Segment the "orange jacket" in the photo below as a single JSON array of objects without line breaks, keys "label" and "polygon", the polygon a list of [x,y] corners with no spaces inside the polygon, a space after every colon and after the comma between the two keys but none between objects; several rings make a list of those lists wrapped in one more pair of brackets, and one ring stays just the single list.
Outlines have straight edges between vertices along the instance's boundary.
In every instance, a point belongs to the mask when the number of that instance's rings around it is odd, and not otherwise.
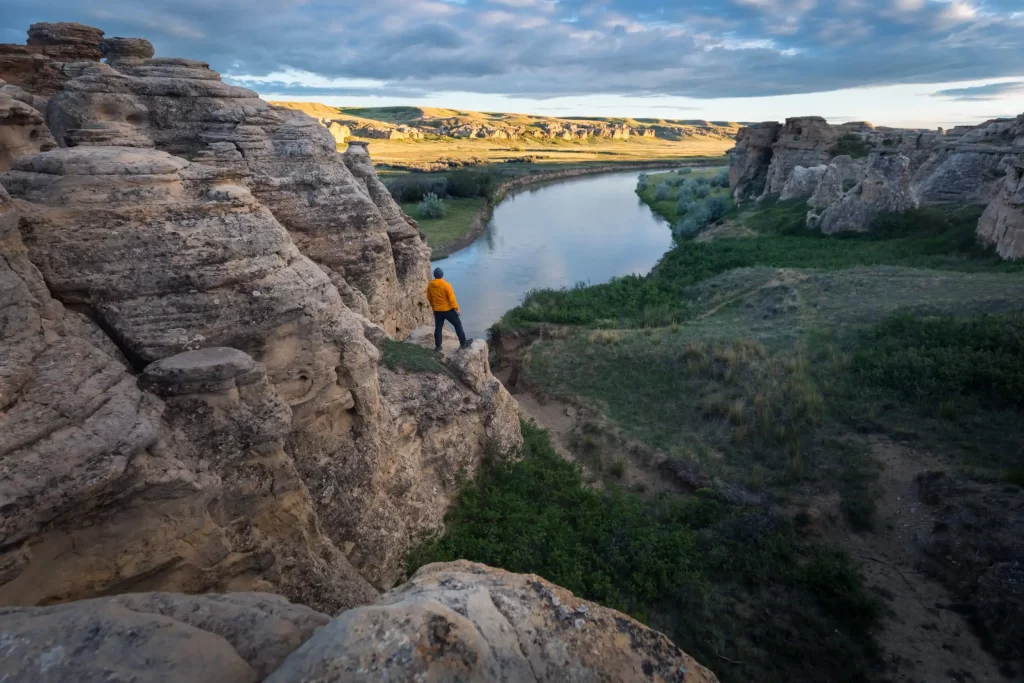
[{"label": "orange jacket", "polygon": [[426,291],[428,299],[434,311],[439,312],[445,312],[454,309],[458,312],[459,308],[453,289],[450,284],[441,278],[430,280]]}]

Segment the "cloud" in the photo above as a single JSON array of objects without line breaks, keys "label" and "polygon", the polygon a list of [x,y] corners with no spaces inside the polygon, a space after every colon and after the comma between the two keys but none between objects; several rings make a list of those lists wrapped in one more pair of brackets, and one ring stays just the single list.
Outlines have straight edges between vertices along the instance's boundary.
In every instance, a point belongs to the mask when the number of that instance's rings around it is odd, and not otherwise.
[{"label": "cloud", "polygon": [[[210,62],[214,69],[233,75],[235,82],[286,72],[315,74],[320,79],[370,79],[383,83],[382,94],[464,92],[539,99],[581,95],[680,96],[705,99],[814,93],[855,87],[1024,77],[1024,19],[1019,0],[696,0],[373,0],[228,0],[212,3],[202,0],[105,0],[101,8],[76,0],[4,0],[0,37],[21,41],[29,24],[38,21],[76,21],[101,27],[110,35],[149,37],[160,56],[183,56]],[[284,94],[324,86],[301,80],[279,82]],[[984,92],[943,97],[986,97]]]},{"label": "cloud", "polygon": [[1012,81],[1008,82],[991,83],[979,86],[940,90],[932,96],[947,98],[960,101],[988,101],[997,100],[1009,95],[1024,95],[1024,81]]}]

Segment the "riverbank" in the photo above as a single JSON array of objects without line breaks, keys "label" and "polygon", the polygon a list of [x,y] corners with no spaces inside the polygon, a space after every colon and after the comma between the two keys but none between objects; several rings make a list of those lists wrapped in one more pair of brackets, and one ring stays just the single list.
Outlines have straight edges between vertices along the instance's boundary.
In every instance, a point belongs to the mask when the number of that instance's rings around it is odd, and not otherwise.
[{"label": "riverbank", "polygon": [[[712,167],[726,165],[727,159],[723,158],[694,158],[682,164],[678,161],[658,160],[640,162],[597,164],[554,169],[532,168],[501,169],[506,175],[497,183],[493,196],[482,198],[482,204],[472,216],[461,215],[454,219],[421,219],[416,215],[415,204],[410,203],[403,206],[407,212],[421,223],[421,228],[432,247],[432,261],[444,259],[473,243],[483,232],[492,217],[495,206],[509,194],[521,189],[546,183],[586,176],[629,171],[660,170],[674,165],[698,167]],[[446,241],[435,243],[434,239],[443,239]]]}]

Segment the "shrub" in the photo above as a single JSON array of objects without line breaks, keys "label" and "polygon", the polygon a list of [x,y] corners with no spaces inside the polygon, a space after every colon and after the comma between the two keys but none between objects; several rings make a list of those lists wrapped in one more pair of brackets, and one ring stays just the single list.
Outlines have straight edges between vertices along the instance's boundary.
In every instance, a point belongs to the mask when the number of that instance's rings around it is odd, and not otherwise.
[{"label": "shrub", "polygon": [[686,167],[684,168],[677,169],[673,172],[679,175],[688,175],[692,173],[692,168]]},{"label": "shrub", "polygon": [[706,176],[700,176],[695,179],[695,182],[701,185],[706,186],[710,185],[710,179]]},{"label": "shrub", "polygon": [[638,177],[636,192],[639,194],[641,194],[647,191],[649,187],[649,175],[641,173]]},{"label": "shrub", "polygon": [[697,183],[693,188],[693,196],[699,199],[702,199],[708,197],[710,190],[708,184],[703,184]]},{"label": "shrub", "polygon": [[667,199],[671,193],[671,189],[669,185],[663,182],[658,185],[655,190],[654,197],[654,201],[662,201]]},{"label": "shrub", "polygon": [[871,149],[871,144],[854,134],[846,134],[840,138],[835,149],[832,153],[832,157],[843,155],[848,155],[854,159],[867,157]]},{"label": "shrub", "polygon": [[417,206],[417,210],[421,218],[430,218],[434,219],[443,218],[446,214],[447,210],[443,201],[435,193],[430,193],[423,198]]},{"label": "shrub", "polygon": [[679,186],[678,197],[692,199],[694,195],[694,190],[698,185],[691,179],[684,179],[682,183]]},{"label": "shrub", "polygon": [[713,187],[724,188],[728,188],[730,183],[729,178],[729,173],[728,169],[721,169],[711,178],[710,183]]},{"label": "shrub", "polygon": [[458,170],[449,173],[447,177],[446,191],[450,197],[467,198],[479,197],[489,199],[493,198],[497,188],[497,179],[494,173],[488,171]]},{"label": "shrub", "polygon": [[707,210],[706,203],[696,203],[688,212],[685,218],[678,223],[674,231],[677,237],[687,237],[695,235],[706,227],[710,221],[710,215]]},{"label": "shrub", "polygon": [[447,180],[444,178],[432,177],[426,174],[411,174],[390,179],[385,183],[393,197],[398,203],[419,202],[428,194],[433,193],[440,197],[445,197]]},{"label": "shrub", "polygon": [[708,198],[704,203],[709,217],[710,222],[716,221],[724,217],[729,210],[730,207],[728,198],[718,196]]},{"label": "shrub", "polygon": [[676,212],[679,216],[682,216],[689,213],[698,203],[693,200],[691,195],[686,195],[680,194],[680,195],[677,201]]}]

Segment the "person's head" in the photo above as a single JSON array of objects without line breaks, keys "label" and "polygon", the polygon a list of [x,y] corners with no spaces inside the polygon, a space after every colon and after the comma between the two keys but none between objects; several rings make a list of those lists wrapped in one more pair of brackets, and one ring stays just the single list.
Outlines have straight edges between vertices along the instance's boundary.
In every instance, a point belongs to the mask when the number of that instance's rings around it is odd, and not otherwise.
[{"label": "person's head", "polygon": [[444,274],[443,270],[439,267],[438,267],[433,270],[433,275],[435,279],[439,279],[443,278]]}]

